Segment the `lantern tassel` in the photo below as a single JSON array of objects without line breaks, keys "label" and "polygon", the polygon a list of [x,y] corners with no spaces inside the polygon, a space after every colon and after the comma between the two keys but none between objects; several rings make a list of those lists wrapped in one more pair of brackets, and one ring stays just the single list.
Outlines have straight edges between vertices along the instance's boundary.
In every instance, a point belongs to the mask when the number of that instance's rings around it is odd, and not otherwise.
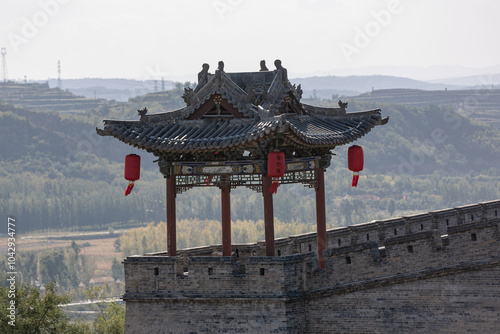
[{"label": "lantern tassel", "polygon": [[132,182],[134,181],[130,182],[124,193],[125,196],[128,196],[131,192],[134,186],[134,182]]},{"label": "lantern tassel", "polygon": [[353,187],[357,187],[359,176],[359,172],[354,172],[351,186]]},{"label": "lantern tassel", "polygon": [[277,190],[279,186],[279,181],[275,180],[273,180],[270,190],[270,191],[272,194],[276,194],[277,192]]}]

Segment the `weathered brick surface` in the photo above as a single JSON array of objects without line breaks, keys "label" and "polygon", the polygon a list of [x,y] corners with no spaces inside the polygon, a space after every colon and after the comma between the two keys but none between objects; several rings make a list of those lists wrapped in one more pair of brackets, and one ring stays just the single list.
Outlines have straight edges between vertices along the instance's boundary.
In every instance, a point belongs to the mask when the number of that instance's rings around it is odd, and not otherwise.
[{"label": "weathered brick surface", "polygon": [[233,300],[229,301],[219,300],[164,300],[156,301],[127,302],[125,333],[170,333],[174,334],[185,333],[286,333],[292,325],[287,322],[285,302],[273,300]]},{"label": "weathered brick surface", "polygon": [[309,298],[306,306],[307,332],[314,333],[498,333],[500,326],[500,268],[496,267],[456,274],[430,278],[397,284],[390,284],[370,289],[361,289],[347,293],[334,294],[326,297],[317,296]]},{"label": "weathered brick surface", "polygon": [[210,246],[180,251],[181,256],[169,257],[162,253],[130,257],[125,260],[125,299],[127,303],[126,333],[202,333],[206,332],[251,333],[295,333],[348,332],[358,333],[415,332],[491,332],[500,325],[500,232],[500,200],[412,216],[351,226],[328,231],[328,246],[324,253],[326,269],[320,270],[317,263],[315,233],[278,239],[275,246],[282,256],[263,257],[264,243],[232,246],[239,249],[240,258],[218,256],[221,246]]}]

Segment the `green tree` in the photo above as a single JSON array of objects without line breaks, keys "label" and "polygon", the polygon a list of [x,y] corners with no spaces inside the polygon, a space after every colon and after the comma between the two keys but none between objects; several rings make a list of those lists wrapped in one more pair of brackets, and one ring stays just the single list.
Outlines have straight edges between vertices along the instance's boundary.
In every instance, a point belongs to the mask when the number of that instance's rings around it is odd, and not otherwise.
[{"label": "green tree", "polygon": [[72,286],[76,284],[77,279],[76,272],[69,269],[65,260],[65,249],[50,249],[46,250],[39,255],[39,270],[43,283],[58,282],[61,286],[66,287]]},{"label": "green tree", "polygon": [[348,198],[342,200],[340,210],[341,208],[341,213],[343,214],[345,221],[345,225],[351,225],[352,223],[352,213],[354,209],[354,207],[352,203]]},{"label": "green tree", "polygon": [[116,238],[116,239],[114,243],[114,247],[116,252],[120,252],[121,250],[121,244],[120,237]]},{"label": "green tree", "polygon": [[[0,333],[12,333],[33,334],[52,333],[57,334],[62,333],[83,334],[90,333],[90,327],[83,323],[71,323],[58,305],[68,303],[70,299],[69,295],[57,293],[54,283],[46,284],[43,295],[38,288],[30,285],[17,285],[14,297],[11,288],[4,287],[0,288],[0,329]],[[11,305],[15,305],[15,317],[8,308]]]},{"label": "green tree", "polygon": [[71,248],[72,248],[75,254],[74,253],[75,260],[78,260],[78,258],[80,251],[80,246],[76,244],[77,243],[73,240],[71,244]]},{"label": "green tree", "polygon": [[94,321],[93,326],[94,332],[100,334],[123,334],[125,325],[125,307],[119,303],[115,302],[108,303],[103,301],[106,297],[106,295],[109,291],[109,287],[107,285],[105,288],[99,287],[90,287],[85,293],[87,297],[94,302],[98,309],[98,313]]},{"label": "green tree", "polygon": [[22,251],[17,253],[18,259],[18,267],[20,268],[17,273],[20,273],[21,282],[26,283],[34,282],[37,277],[37,270],[38,260],[37,253],[33,251]]},{"label": "green tree", "polygon": [[394,213],[396,209],[396,207],[394,199],[390,199],[388,203],[387,210],[389,213],[391,217]]},{"label": "green tree", "polygon": [[120,262],[116,260],[116,256],[113,260],[111,268],[112,274],[112,276],[115,281],[119,279],[122,280],[124,279],[124,270],[123,266]]}]

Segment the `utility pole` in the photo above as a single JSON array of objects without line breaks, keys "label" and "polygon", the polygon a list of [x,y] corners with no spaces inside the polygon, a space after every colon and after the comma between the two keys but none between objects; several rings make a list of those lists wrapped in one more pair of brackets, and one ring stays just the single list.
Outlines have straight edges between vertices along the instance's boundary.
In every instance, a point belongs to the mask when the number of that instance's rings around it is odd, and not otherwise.
[{"label": "utility pole", "polygon": [[7,74],[6,57],[6,48],[4,47],[1,48],[2,62],[2,76],[3,82],[7,82],[8,78]]},{"label": "utility pole", "polygon": [[59,59],[58,62],[58,88],[61,89],[62,89],[61,78],[61,63]]}]

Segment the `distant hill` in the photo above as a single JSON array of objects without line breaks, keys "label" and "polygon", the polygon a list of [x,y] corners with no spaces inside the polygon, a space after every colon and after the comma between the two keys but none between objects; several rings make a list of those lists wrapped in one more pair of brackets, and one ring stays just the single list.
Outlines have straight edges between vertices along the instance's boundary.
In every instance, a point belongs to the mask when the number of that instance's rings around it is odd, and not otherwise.
[{"label": "distant hill", "polygon": [[385,89],[378,90],[351,97],[359,101],[367,101],[391,103],[398,103],[419,106],[424,106],[432,104],[441,105],[445,105],[453,107],[455,111],[496,127],[500,130],[500,89],[479,89],[457,90],[450,90],[432,91],[412,89]]},{"label": "distant hill", "polygon": [[168,91],[151,93],[133,98],[129,100],[129,104],[146,105],[156,104],[161,106],[162,111],[169,111],[181,108],[185,106],[182,96],[185,90],[177,89]]},{"label": "distant hill", "polygon": [[[131,99],[129,103],[105,106],[76,114],[34,111],[0,102],[0,205],[2,211],[17,215],[25,230],[51,228],[87,228],[98,226],[104,229],[113,224],[132,225],[165,219],[165,184],[152,155],[132,148],[115,140],[99,137],[94,131],[103,119],[140,119],[136,110],[147,106],[151,113],[174,109],[182,105],[182,89],[155,93]],[[362,188],[353,190],[347,185],[352,175],[346,168],[346,146],[337,148],[326,176],[328,184],[327,197],[332,202],[327,213],[330,222],[336,219],[341,201],[338,197],[348,194],[364,196],[362,204],[368,207],[360,212],[381,213],[391,197],[405,210],[425,210],[498,198],[495,167],[500,165],[500,131],[471,121],[467,118],[451,112],[450,108],[441,106],[413,106],[381,102],[351,100],[347,111],[381,108],[384,116],[391,116],[388,124],[374,129],[369,135],[355,142],[363,146],[365,153],[365,169],[362,173]],[[177,211],[178,219],[220,219],[219,192],[196,190],[180,195]],[[275,202],[275,216],[281,220],[313,221],[313,211],[310,190],[299,185],[291,191],[280,190]],[[261,219],[262,210],[256,210],[262,203],[262,196],[247,189],[236,189],[231,205],[234,219]],[[141,179],[137,182],[132,196],[122,196],[127,183],[123,178],[123,156],[132,152],[141,154]],[[484,173],[491,173],[473,182],[460,175]],[[432,175],[432,189],[422,183]],[[412,201],[402,200],[402,193],[411,194]],[[359,216],[359,223],[376,216]],[[460,189],[451,188],[456,183],[460,183]],[[298,204],[293,208],[288,205],[291,201]],[[334,105],[335,101],[320,101]],[[317,101],[304,101],[314,105]],[[429,192],[433,197],[430,205]]]},{"label": "distant hill", "polygon": [[[500,64],[498,65],[483,67],[469,67],[454,65],[441,65],[425,67],[417,66],[385,65],[387,66],[366,66],[354,68],[338,68],[333,70],[323,71],[320,73],[296,74],[293,73],[289,76],[293,78],[300,77],[306,77],[332,75],[343,76],[363,76],[380,75],[410,78],[428,82],[439,82],[444,78],[451,78],[474,77],[479,78],[487,74],[496,73],[500,73]],[[451,82],[444,82],[447,84],[454,84]],[[475,85],[478,83],[472,83],[467,85]]]},{"label": "distant hill", "polygon": [[[175,87],[175,82],[170,80],[142,80],[111,78],[84,78],[82,79],[66,79],[62,80],[62,87],[77,95],[81,95],[90,98],[100,98],[125,102],[131,98],[159,91],[170,90]],[[50,87],[57,87],[58,83],[57,79],[49,79],[48,83]]]},{"label": "distant hill", "polygon": [[473,87],[481,89],[486,89],[499,88],[500,84],[500,73],[495,72],[491,72],[478,75],[448,78],[433,80],[429,82],[438,83],[448,85],[455,85]]},{"label": "distant hill", "polygon": [[[130,150],[125,146],[112,143],[102,145],[103,140],[95,134],[95,128],[100,122],[101,116],[94,115],[70,116],[55,112],[49,112],[35,111],[0,102],[0,143],[0,155],[3,162],[14,161],[23,161],[22,165],[14,165],[12,171],[22,172],[20,171],[36,172],[42,174],[50,174],[52,178],[59,177],[93,177],[78,168],[72,168],[71,164],[85,156],[102,157],[110,161],[122,162],[123,158]],[[44,164],[37,164],[36,159],[44,160]]]},{"label": "distant hill", "polygon": [[0,99],[19,106],[27,107],[34,110],[49,111],[71,112],[95,109],[108,103],[105,99],[90,99],[80,96],[75,95],[67,91],[56,88],[50,88],[47,83],[26,83],[0,82]]},{"label": "distant hill", "polygon": [[[158,218],[152,215],[151,207],[145,208],[143,202],[122,196],[127,183],[123,178],[123,163],[125,155],[137,151],[117,142],[106,141],[95,133],[95,124],[92,115],[71,115],[52,112],[33,111],[0,102],[0,201],[1,214],[13,216],[24,223],[18,228],[18,232],[47,229],[84,229],[88,226],[99,227],[105,230],[113,222],[148,221]],[[140,195],[142,187],[148,188],[148,193],[143,193],[143,199],[161,194],[161,184],[148,182],[148,178],[158,180],[157,166],[151,172],[153,156],[143,155],[143,167],[141,171],[141,183],[133,190]],[[156,201],[152,198],[145,201]]]},{"label": "distant hill", "polygon": [[[425,82],[397,76],[379,75],[350,75],[348,76],[318,76],[302,78],[294,78],[290,81],[295,84],[301,84],[304,91],[304,97],[330,98],[334,95],[345,96],[357,95],[374,90],[400,88],[430,90],[459,89],[466,88],[470,82],[464,80],[463,84],[458,81],[454,84],[453,82]],[[165,80],[162,85],[162,80],[142,80],[111,78],[86,78],[82,79],[62,79],[62,88],[78,95],[93,99],[98,98],[125,102],[132,98],[139,97],[147,94],[158,93],[176,88],[176,82],[169,80]],[[56,79],[48,79],[49,87],[57,87],[58,83]]]},{"label": "distant hill", "polygon": [[290,80],[295,84],[301,84],[304,91],[304,97],[315,96],[321,98],[331,98],[333,94],[341,96],[352,96],[375,90],[398,88],[413,89],[438,90],[451,89],[456,89],[460,88],[459,86],[440,84],[441,83],[430,83],[401,77],[376,75],[370,76],[329,76],[319,77],[297,78]]}]

